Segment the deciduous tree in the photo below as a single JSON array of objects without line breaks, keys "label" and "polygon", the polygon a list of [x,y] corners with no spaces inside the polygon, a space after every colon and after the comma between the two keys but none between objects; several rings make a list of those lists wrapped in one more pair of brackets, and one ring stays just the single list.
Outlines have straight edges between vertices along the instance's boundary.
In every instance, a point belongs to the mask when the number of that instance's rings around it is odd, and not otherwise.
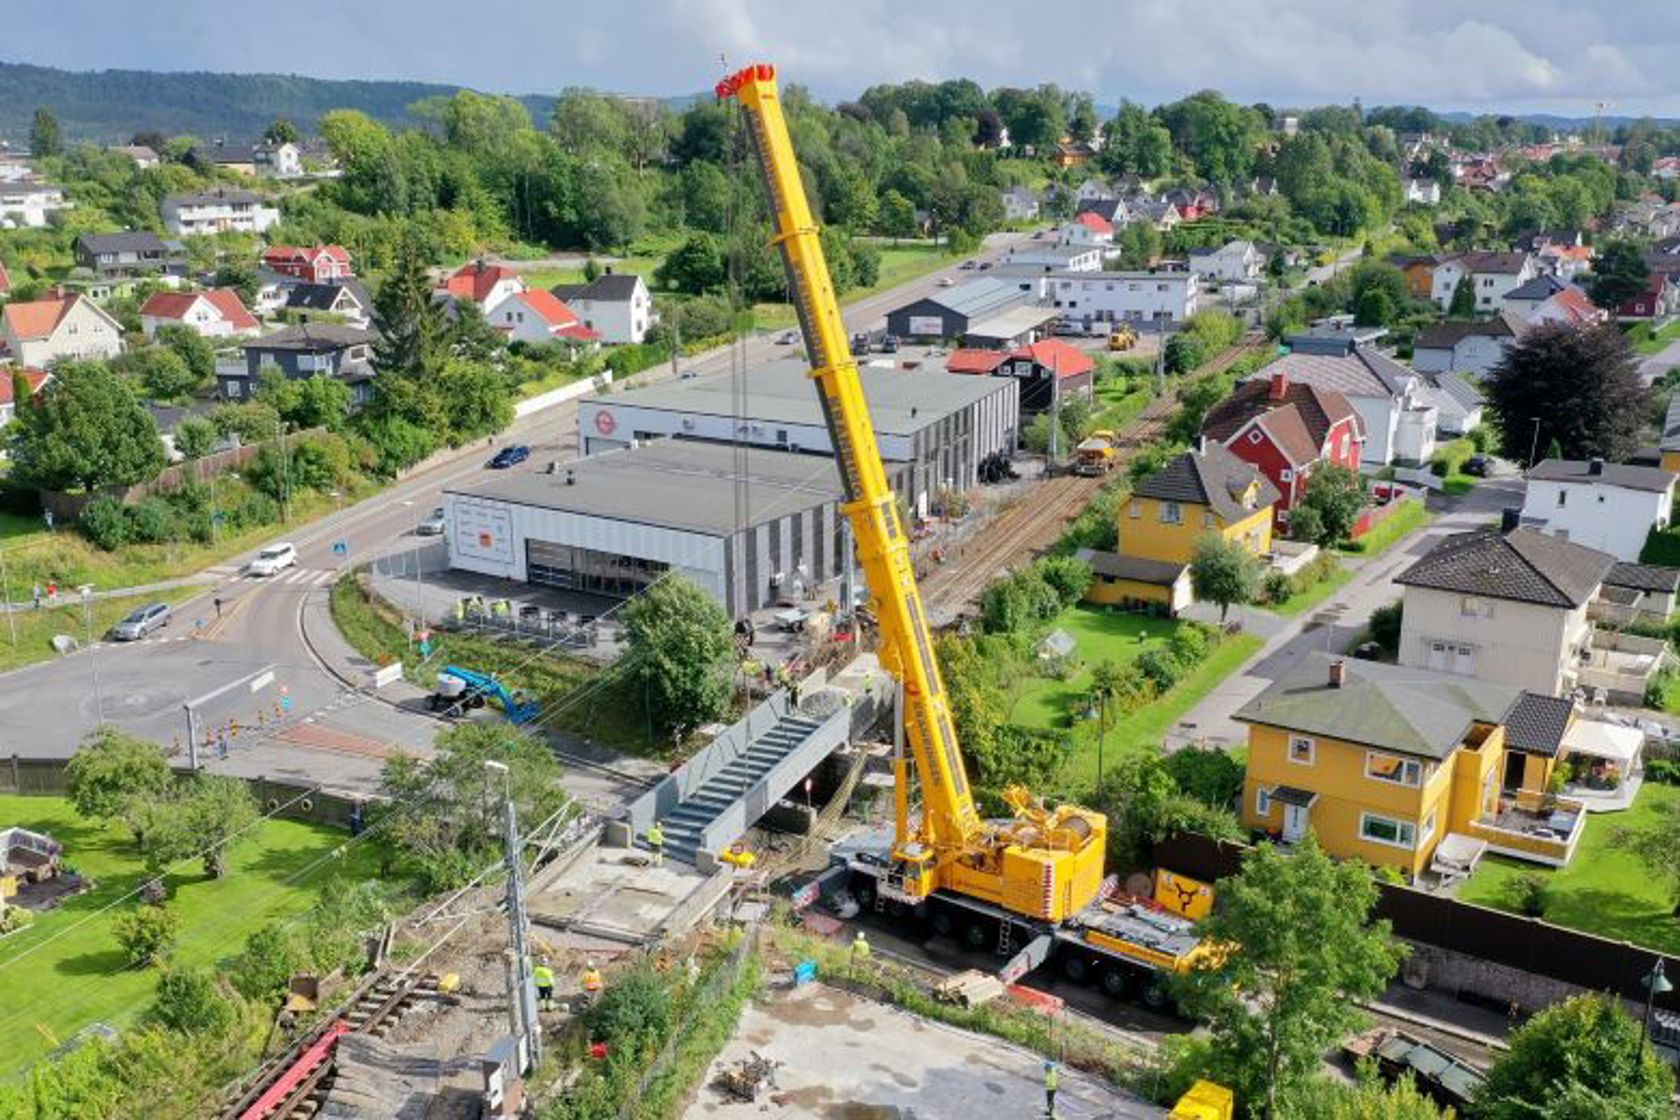
[{"label": "deciduous tree", "polygon": [[1593,264],[1593,270],[1586,282],[1587,291],[1595,304],[1614,313],[1621,305],[1646,290],[1651,274],[1638,244],[1628,239],[1618,239],[1610,242],[1600,250]]},{"label": "deciduous tree", "polygon": [[732,626],[722,607],[703,588],[680,576],[665,576],[632,600],[623,613],[626,642],[623,664],[630,682],[645,696],[653,722],[665,732],[680,727],[692,728],[718,718],[728,710],[735,659]]},{"label": "deciduous tree", "polygon": [[1461,320],[1473,318],[1476,308],[1474,281],[1470,273],[1465,273],[1454,287],[1447,312],[1448,318]]},{"label": "deciduous tree", "polygon": [[1367,481],[1358,471],[1336,464],[1327,463],[1321,465],[1312,473],[1296,510],[1292,511],[1292,518],[1306,517],[1304,523],[1297,521],[1293,527],[1298,539],[1308,539],[1327,548],[1350,538],[1361,513],[1369,502]]},{"label": "deciduous tree", "polygon": [[1258,561],[1240,542],[1209,534],[1196,541],[1190,568],[1191,581],[1196,598],[1219,604],[1221,623],[1225,622],[1230,605],[1252,602],[1259,590],[1260,568]]},{"label": "deciduous tree", "polygon": [[[1555,439],[1566,457],[1580,459],[1598,456],[1621,462],[1638,447],[1649,394],[1640,377],[1633,350],[1625,335],[1612,323],[1583,328],[1562,324],[1545,324],[1530,329],[1491,371],[1484,386],[1504,448],[1526,448],[1537,442],[1542,446]],[[1539,438],[1536,442],[1534,419],[1539,418]]]},{"label": "deciduous tree", "polygon": [[102,724],[82,739],[65,770],[68,797],[79,814],[90,818],[111,819],[117,817],[133,798],[158,795],[169,787],[171,771],[158,745],[130,734],[111,724]]},{"label": "deciduous tree", "polygon": [[15,420],[4,433],[13,458],[13,479],[42,488],[92,490],[107,486],[126,486],[152,479],[166,465],[167,457],[152,417],[141,407],[130,388],[102,362],[69,361],[55,367],[53,381],[31,399],[26,385],[14,390],[20,403]]},{"label": "deciduous tree", "polygon": [[1511,1036],[1509,1051],[1497,1058],[1475,1102],[1475,1115],[1490,1120],[1527,1120],[1532,1117],[1609,1118],[1632,1120],[1663,1120],[1673,1115],[1670,1098],[1675,1086],[1674,1070],[1648,1045],[1641,1043],[1641,1027],[1616,1002],[1600,994],[1576,996],[1539,1012]]},{"label": "deciduous tree", "polygon": [[56,116],[49,108],[41,107],[35,110],[32,121],[30,135],[30,149],[33,156],[38,158],[60,155],[63,151],[63,143],[59,125]]}]

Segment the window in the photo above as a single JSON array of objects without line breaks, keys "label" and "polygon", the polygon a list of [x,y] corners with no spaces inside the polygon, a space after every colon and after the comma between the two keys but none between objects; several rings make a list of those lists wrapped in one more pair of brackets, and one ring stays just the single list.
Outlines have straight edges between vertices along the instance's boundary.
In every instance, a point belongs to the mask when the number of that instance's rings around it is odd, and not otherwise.
[{"label": "window", "polygon": [[1129,516],[1133,519],[1139,518],[1141,513],[1141,508],[1139,502],[1133,501],[1129,507]]},{"label": "window", "polygon": [[1288,750],[1288,757],[1291,762],[1304,765],[1313,765],[1315,758],[1315,741],[1309,737],[1293,736],[1289,739]]},{"label": "window", "polygon": [[1294,472],[1290,469],[1286,468],[1280,471],[1280,480],[1284,482],[1291,482],[1294,478]]},{"label": "window", "polygon": [[1567,491],[1563,489],[1560,489],[1557,495],[1557,506],[1561,508],[1566,506],[1567,498]]},{"label": "window", "polygon": [[1410,849],[1415,848],[1415,827],[1412,823],[1369,813],[1361,813],[1360,834],[1363,839],[1396,847]]},{"label": "window", "polygon": [[1203,523],[1205,528],[1213,528],[1215,525],[1215,519],[1213,511],[1209,510],[1204,513]]},{"label": "window", "polygon": [[779,443],[784,444],[788,442],[788,432],[784,429],[776,429],[776,442]]},{"label": "window", "polygon": [[1370,779],[1393,784],[1415,787],[1421,785],[1423,774],[1422,763],[1416,760],[1374,752],[1367,752],[1366,775]]},{"label": "window", "polygon": [[1164,523],[1171,524],[1182,524],[1182,510],[1179,502],[1169,501],[1162,501],[1160,505],[1159,520]]},{"label": "window", "polygon": [[1262,818],[1271,816],[1271,789],[1264,787],[1256,787],[1256,814]]},{"label": "window", "polygon": [[1463,596],[1460,602],[1460,612],[1462,617],[1473,618],[1484,617],[1492,617],[1493,613],[1492,603],[1487,600],[1472,596]]},{"label": "window", "polygon": [[1421,833],[1418,839],[1419,844],[1426,843],[1434,836],[1436,824],[1436,812],[1432,809],[1429,814],[1424,818]]},{"label": "window", "polygon": [[1263,438],[1262,432],[1258,429],[1252,429],[1248,435],[1248,441],[1252,444],[1259,444]]}]

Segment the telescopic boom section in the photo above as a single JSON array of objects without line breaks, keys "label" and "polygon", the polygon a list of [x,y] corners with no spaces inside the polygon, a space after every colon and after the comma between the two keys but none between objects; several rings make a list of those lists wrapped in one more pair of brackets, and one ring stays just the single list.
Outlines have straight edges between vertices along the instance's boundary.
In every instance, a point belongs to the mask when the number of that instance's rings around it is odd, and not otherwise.
[{"label": "telescopic boom section", "polygon": [[937,852],[948,854],[963,847],[982,828],[969,788],[944,686],[940,677],[894,494],[888,484],[838,303],[787,129],[773,66],[756,63],[717,85],[719,99],[738,98],[750,123],[750,133],[768,189],[775,225],[774,242],[782,257],[844,487],[843,511],[851,522],[858,556],[876,601],[883,662],[903,682],[906,730],[923,790],[925,841]]}]

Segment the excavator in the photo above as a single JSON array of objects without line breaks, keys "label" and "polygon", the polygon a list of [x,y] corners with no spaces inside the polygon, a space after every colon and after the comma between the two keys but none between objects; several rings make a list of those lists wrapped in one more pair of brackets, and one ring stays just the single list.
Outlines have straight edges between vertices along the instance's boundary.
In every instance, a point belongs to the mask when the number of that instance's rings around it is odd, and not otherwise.
[{"label": "excavator", "polygon": [[[1023,787],[1006,791],[1013,818],[982,820],[972,795],[910,557],[908,536],[884,470],[850,342],[787,128],[774,65],[759,63],[742,68],[715,87],[720,101],[738,101],[772,210],[773,244],[782,260],[842,483],[842,511],[849,520],[877,622],[880,659],[902,686],[903,732],[910,751],[895,758],[895,828],[891,844],[846,857],[849,889],[860,904],[926,915],[938,933],[959,932],[975,947],[995,943],[1000,954],[1015,953],[1003,975],[1012,980],[1058,952],[1070,977],[1098,979],[1117,996],[1143,974],[1148,991],[1163,992],[1147,975],[1187,967],[1199,945],[1185,916],[1141,899],[1118,903],[1104,874],[1107,821],[1102,813],[1069,804],[1048,808]],[[921,812],[911,817],[911,762],[921,791]]]}]

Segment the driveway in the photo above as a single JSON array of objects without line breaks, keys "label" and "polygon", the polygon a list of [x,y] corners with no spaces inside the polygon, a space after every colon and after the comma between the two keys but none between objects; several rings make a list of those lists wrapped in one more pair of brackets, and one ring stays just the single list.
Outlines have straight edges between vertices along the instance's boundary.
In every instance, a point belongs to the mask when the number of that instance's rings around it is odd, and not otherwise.
[{"label": "driveway", "polygon": [[1639,365],[1639,373],[1644,383],[1650,385],[1661,379],[1670,369],[1680,366],[1680,339],[1670,343],[1662,350],[1642,360]]},{"label": "driveway", "polygon": [[1438,514],[1434,522],[1399,541],[1377,557],[1362,562],[1353,578],[1319,610],[1292,621],[1269,636],[1261,650],[1239,671],[1219,684],[1167,735],[1168,751],[1203,742],[1227,747],[1246,742],[1246,728],[1232,718],[1235,712],[1272,682],[1288,674],[1310,652],[1345,652],[1361,637],[1373,610],[1400,597],[1396,577],[1444,536],[1485,525],[1498,519],[1501,509],[1522,503],[1523,479],[1507,477],[1486,481],[1461,498],[1430,497],[1428,506]]}]

